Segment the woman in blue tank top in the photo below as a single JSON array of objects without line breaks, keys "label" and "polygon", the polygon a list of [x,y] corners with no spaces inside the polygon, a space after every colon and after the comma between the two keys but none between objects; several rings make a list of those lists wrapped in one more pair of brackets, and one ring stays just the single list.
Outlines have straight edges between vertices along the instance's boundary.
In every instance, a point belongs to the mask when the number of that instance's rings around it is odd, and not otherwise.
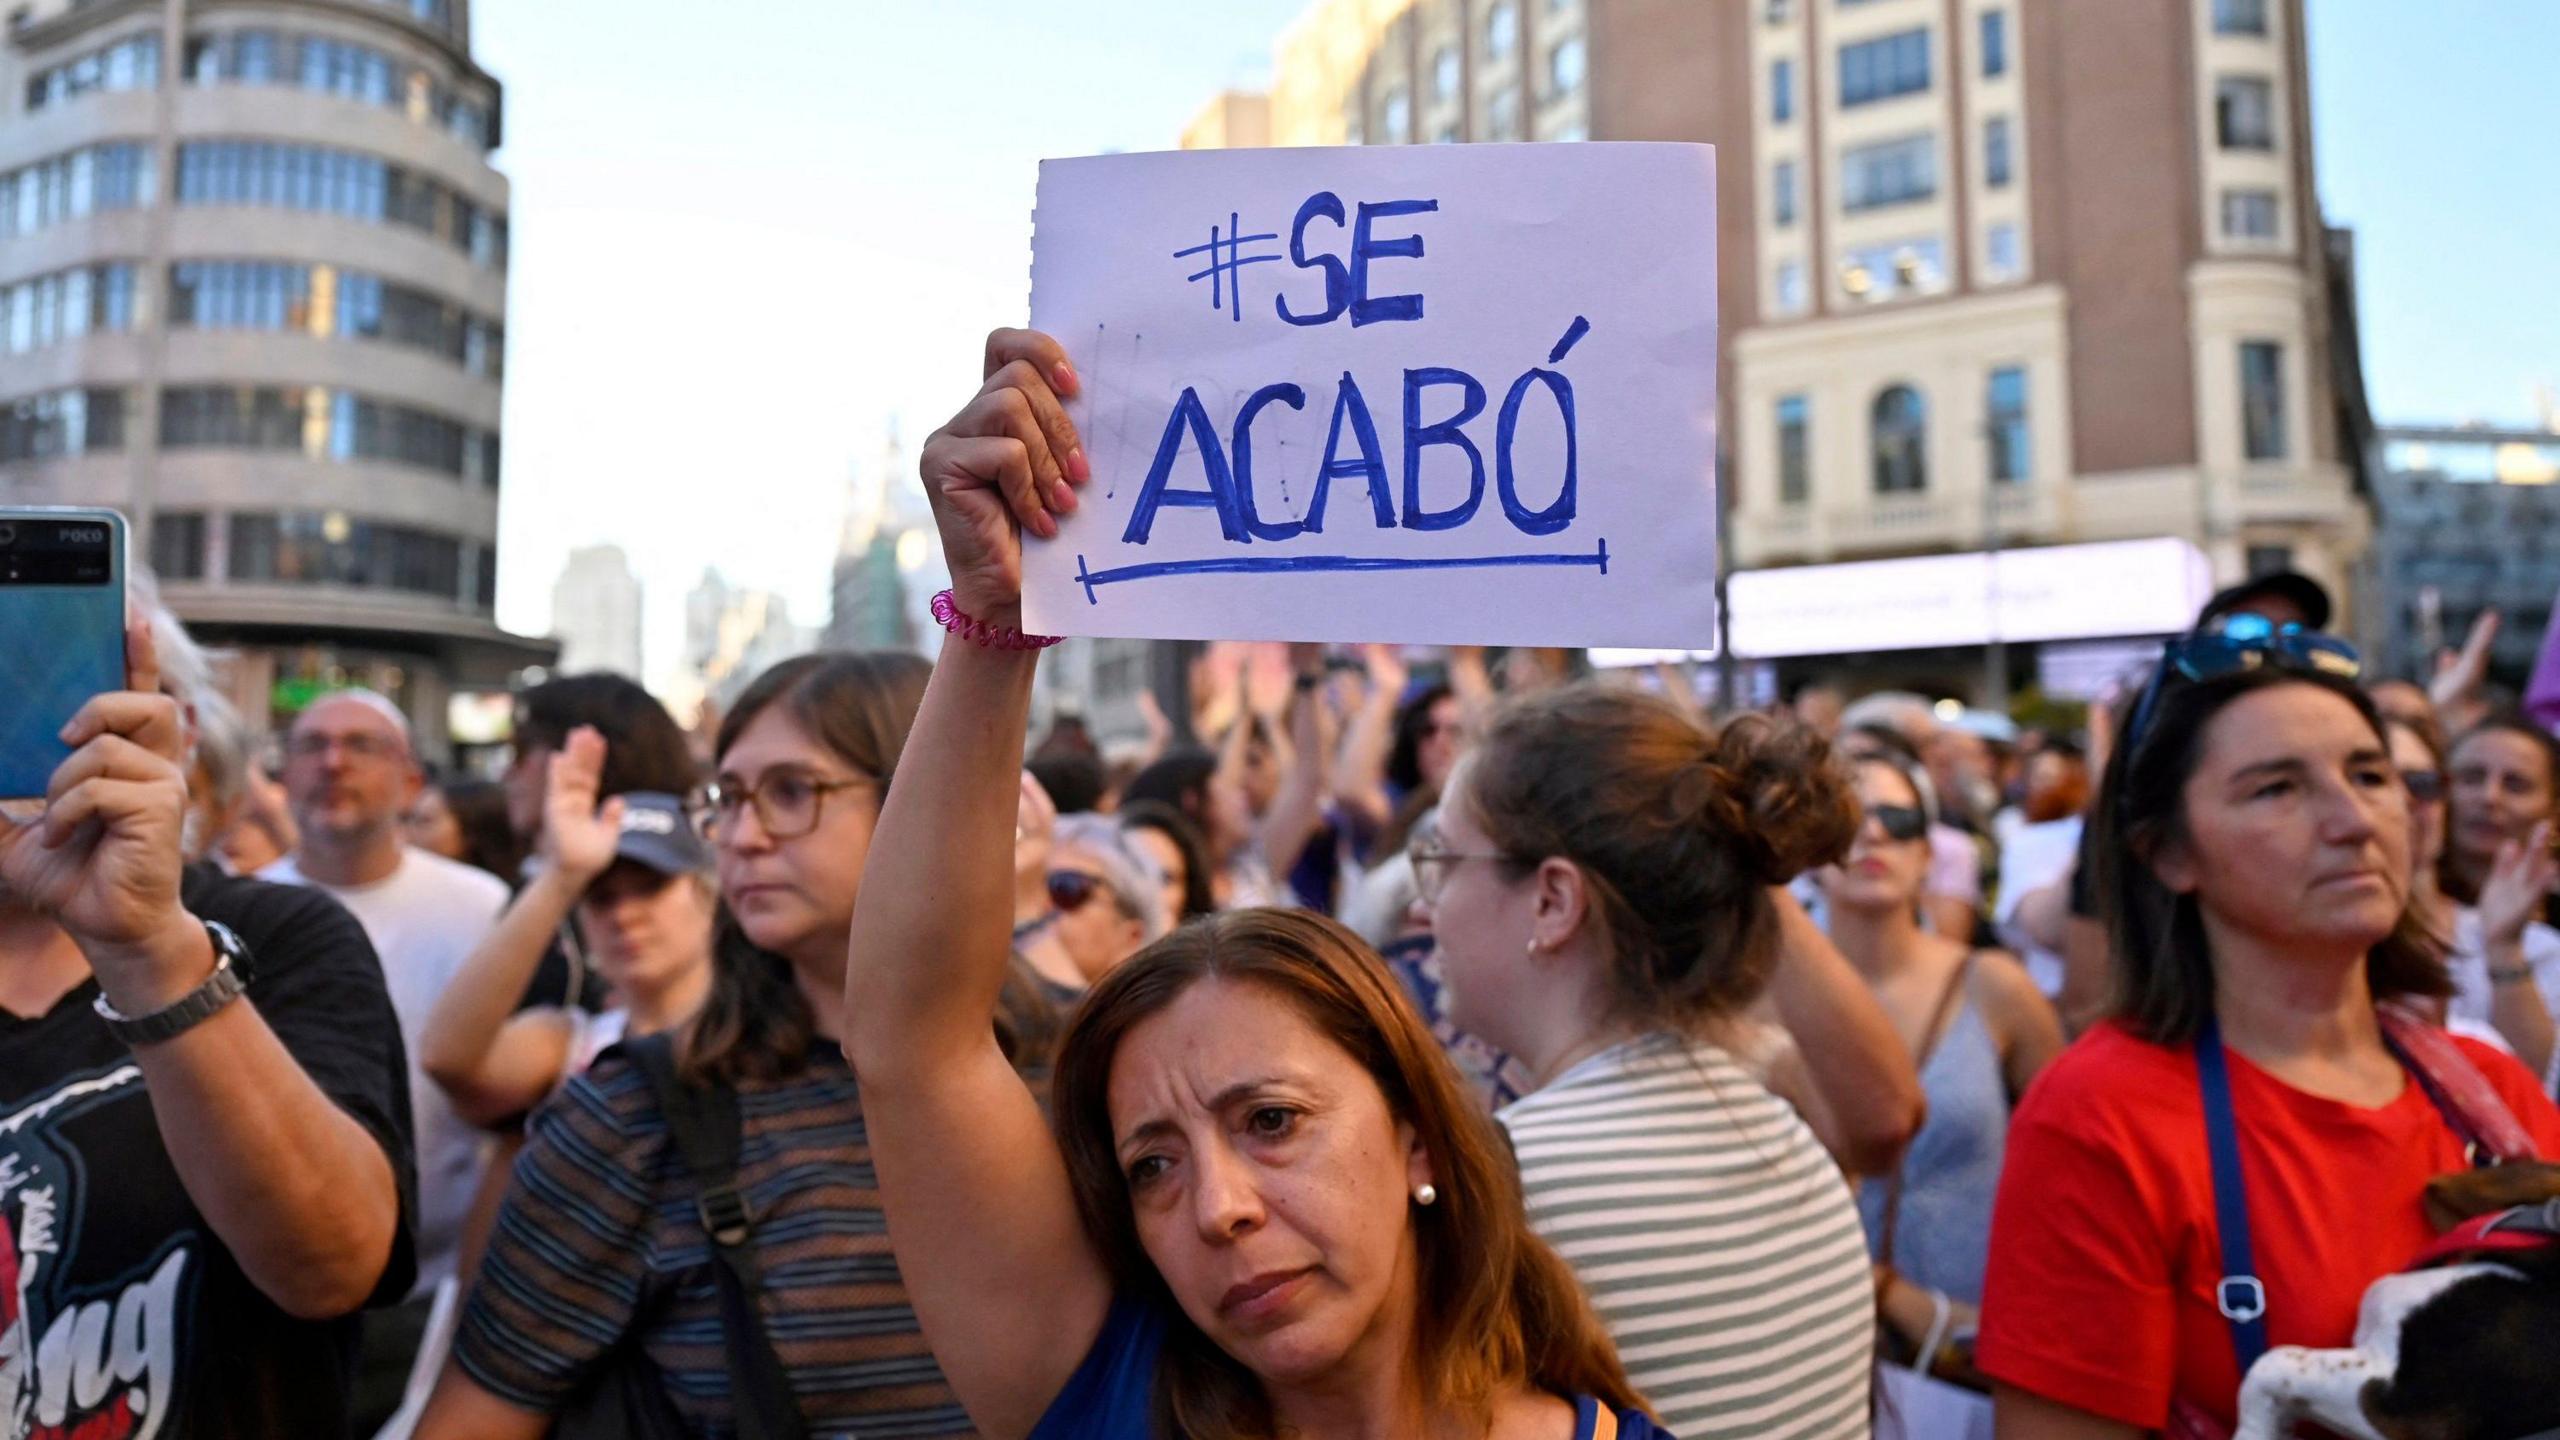
[{"label": "woman in blue tank top", "polygon": [[985,388],[925,446],[921,466],[954,580],[936,607],[951,630],[880,816],[857,912],[846,986],[846,1029],[899,1271],[944,1371],[981,1430],[999,1437],[1419,1437],[1425,1440],[1642,1440],[1657,1435],[1570,1270],[1529,1232],[1518,1182],[1496,1135],[1382,962],[1340,925],[1299,911],[1250,910],[1199,920],[1130,959],[1091,991],[1060,1049],[1052,1083],[1055,1135],[989,1035],[1010,941],[1011,842],[1037,642],[1019,635],[1022,530],[1050,536],[1090,475],[1060,401],[1077,393],[1074,371],[1052,338],[1003,330],[989,338]]},{"label": "woman in blue tank top", "polygon": [[2015,958],[1921,931],[1917,919],[1929,858],[1930,798],[1916,770],[1888,753],[1858,755],[1854,779],[1864,818],[1849,854],[1821,875],[1833,941],[1870,986],[1919,1062],[1928,1116],[1896,1173],[1865,1178],[1857,1197],[1877,1264],[1882,1317],[1906,1352],[1924,1346],[1930,1334],[1970,1336],[1980,1306],[1992,1215],[2011,1108],[2037,1073],[2062,1050],[2065,1038],[2053,1009]]}]

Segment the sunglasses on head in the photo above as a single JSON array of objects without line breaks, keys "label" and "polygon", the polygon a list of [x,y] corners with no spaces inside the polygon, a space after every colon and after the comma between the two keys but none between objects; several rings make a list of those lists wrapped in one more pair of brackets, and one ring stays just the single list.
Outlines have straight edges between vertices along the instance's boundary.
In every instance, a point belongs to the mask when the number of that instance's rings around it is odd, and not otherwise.
[{"label": "sunglasses on head", "polygon": [[1876,822],[1890,841],[1907,842],[1921,839],[1928,833],[1929,823],[1926,812],[1919,807],[1881,804],[1865,807],[1865,817]]},{"label": "sunglasses on head", "polygon": [[2129,755],[2143,740],[2171,674],[2189,683],[2202,682],[2269,665],[2352,680],[2362,677],[2361,653],[2346,640],[2290,622],[2280,626],[2255,613],[2243,612],[2225,617],[2215,626],[2169,641],[2135,708],[2122,742]]},{"label": "sunglasses on head", "polygon": [[1071,913],[1079,909],[1103,890],[1103,884],[1099,879],[1087,873],[1071,870],[1054,870],[1047,873],[1045,883],[1050,903],[1061,913]]}]

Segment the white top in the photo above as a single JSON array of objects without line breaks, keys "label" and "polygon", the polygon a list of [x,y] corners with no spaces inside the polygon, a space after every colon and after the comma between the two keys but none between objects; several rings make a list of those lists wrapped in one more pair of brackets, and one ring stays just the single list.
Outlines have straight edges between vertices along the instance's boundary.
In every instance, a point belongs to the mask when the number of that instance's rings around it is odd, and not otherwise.
[{"label": "white top", "polygon": [[259,872],[266,881],[320,888],[343,904],[362,925],[378,953],[407,1054],[417,1156],[417,1294],[425,1294],[453,1274],[461,1227],[476,1195],[484,1163],[484,1134],[457,1115],[442,1090],[424,1075],[419,1062],[421,1034],[437,1000],[470,953],[494,927],[510,896],[505,884],[481,870],[410,848],[391,877],[359,888],[321,885],[306,879],[290,856]]},{"label": "white top", "polygon": [[1574,1269],[1615,1340],[1630,1377],[1668,1430],[1688,1440],[1864,1440],[1869,1432],[1868,1392],[1874,1351],[1874,1295],[1865,1238],[1847,1182],[1801,1118],[1714,1045],[1655,1034],[1592,1056],[1498,1114],[1517,1153],[1531,1225]]},{"label": "white top", "polygon": [[[2457,990],[2449,1004],[2449,1017],[2486,1027],[2491,1024],[2492,997],[2479,913],[2474,907],[2459,907],[2455,914],[2453,943],[2448,956],[2448,970]],[[2525,929],[2522,946],[2526,963],[2531,968],[2545,1008],[2560,1017],[2560,932],[2541,922],[2530,922]]]}]

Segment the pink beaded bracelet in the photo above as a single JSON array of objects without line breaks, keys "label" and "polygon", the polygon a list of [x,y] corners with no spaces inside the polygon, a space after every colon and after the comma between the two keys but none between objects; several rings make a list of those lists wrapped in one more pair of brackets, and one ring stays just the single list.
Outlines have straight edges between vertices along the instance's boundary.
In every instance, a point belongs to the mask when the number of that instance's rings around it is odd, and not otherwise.
[{"label": "pink beaded bracelet", "polygon": [[931,615],[947,632],[985,648],[1020,651],[1045,649],[1060,644],[1065,637],[1030,635],[1011,627],[994,625],[968,615],[959,609],[953,591],[947,589],[936,594],[931,601]]}]

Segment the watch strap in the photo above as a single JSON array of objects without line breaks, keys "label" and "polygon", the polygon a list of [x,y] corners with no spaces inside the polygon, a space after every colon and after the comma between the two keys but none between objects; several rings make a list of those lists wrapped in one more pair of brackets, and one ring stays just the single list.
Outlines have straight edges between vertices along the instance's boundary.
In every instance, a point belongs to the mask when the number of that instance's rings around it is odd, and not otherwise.
[{"label": "watch strap", "polygon": [[216,1014],[247,991],[246,949],[235,933],[217,921],[204,921],[216,955],[216,964],[211,974],[193,990],[167,1006],[140,1017],[127,1017],[113,1007],[102,992],[92,1004],[113,1037],[130,1047],[158,1044],[175,1038]]}]

